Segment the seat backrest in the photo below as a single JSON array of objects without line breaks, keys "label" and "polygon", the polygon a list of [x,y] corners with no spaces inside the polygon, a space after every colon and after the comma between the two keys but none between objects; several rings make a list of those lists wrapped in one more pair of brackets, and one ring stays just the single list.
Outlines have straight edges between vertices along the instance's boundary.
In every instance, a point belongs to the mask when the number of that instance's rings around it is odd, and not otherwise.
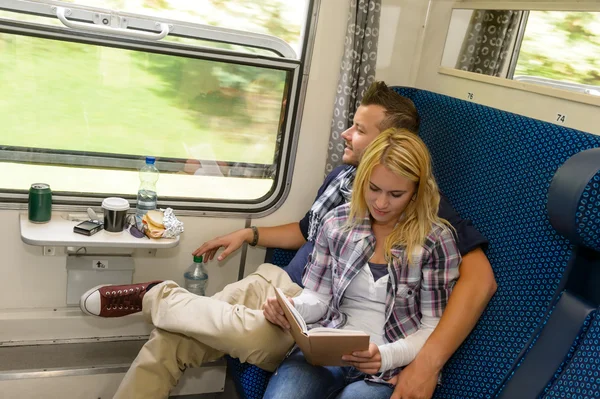
[{"label": "seat backrest", "polygon": [[277,248],[267,248],[265,259],[265,263],[271,263],[277,266],[284,267],[288,265],[296,254],[297,250],[292,250]]},{"label": "seat backrest", "polygon": [[[548,194],[547,208],[552,226],[574,245],[573,255],[565,274],[568,279],[560,298],[553,307],[552,312],[535,341],[503,387],[498,399],[511,399],[517,397],[556,397],[569,391],[556,387],[572,387],[565,381],[572,378],[574,371],[580,378],[580,382],[596,380],[600,383],[596,369],[588,366],[600,362],[600,347],[594,327],[590,328],[590,321],[598,318],[597,308],[600,303],[600,296],[597,288],[600,278],[600,147],[583,151],[569,158],[554,175]],[[581,384],[564,397],[592,398],[596,389],[589,389],[588,384]]]},{"label": "seat backrest", "polygon": [[495,396],[539,332],[568,277],[566,272],[572,252],[572,244],[551,226],[546,208],[547,193],[554,174],[568,158],[586,149],[600,147],[600,137],[427,91],[408,88],[394,88],[397,92],[413,100],[421,117],[420,135],[431,150],[436,178],[441,189],[461,216],[471,220],[490,242],[486,253],[492,265],[498,285],[498,289],[474,330],[448,363],[443,371],[443,384],[436,392],[437,398],[479,398]]}]

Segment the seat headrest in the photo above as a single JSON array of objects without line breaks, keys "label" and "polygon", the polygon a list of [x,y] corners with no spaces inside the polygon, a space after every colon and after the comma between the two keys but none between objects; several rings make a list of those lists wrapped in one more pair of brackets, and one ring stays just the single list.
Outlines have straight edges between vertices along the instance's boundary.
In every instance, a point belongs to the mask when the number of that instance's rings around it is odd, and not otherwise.
[{"label": "seat headrest", "polygon": [[585,246],[594,250],[600,252],[600,148],[594,148],[575,154],[564,163],[554,175],[548,193],[547,207],[551,223],[554,228],[572,242],[576,244]]}]

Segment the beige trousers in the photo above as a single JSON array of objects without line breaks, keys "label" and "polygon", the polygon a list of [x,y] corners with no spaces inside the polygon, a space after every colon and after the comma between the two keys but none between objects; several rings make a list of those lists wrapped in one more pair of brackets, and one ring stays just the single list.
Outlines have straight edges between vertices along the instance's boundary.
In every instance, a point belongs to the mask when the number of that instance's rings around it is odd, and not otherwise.
[{"label": "beige trousers", "polygon": [[251,363],[272,372],[283,359],[293,344],[291,336],[265,319],[261,308],[267,298],[275,296],[274,286],[282,289],[286,295],[293,297],[300,294],[302,288],[291,281],[287,273],[280,268],[270,264],[263,264],[252,274],[240,281],[226,286],[224,290],[209,298],[192,294],[171,281],[166,281],[152,288],[143,298],[143,315],[157,328],[153,330],[148,341],[142,348],[126,374],[114,398],[123,399],[136,399],[167,398],[171,389],[176,385],[186,367],[197,367],[204,363],[216,360],[227,354],[244,362]]}]

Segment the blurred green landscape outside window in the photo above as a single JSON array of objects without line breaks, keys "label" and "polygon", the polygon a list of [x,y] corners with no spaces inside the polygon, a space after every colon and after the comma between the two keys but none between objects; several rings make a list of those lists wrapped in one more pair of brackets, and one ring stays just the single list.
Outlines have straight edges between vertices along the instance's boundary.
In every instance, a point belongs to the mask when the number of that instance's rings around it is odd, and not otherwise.
[{"label": "blurred green landscape outside window", "polygon": [[532,76],[586,85],[600,86],[600,13],[596,12],[530,11],[525,32],[514,76]]},{"label": "blurred green landscape outside window", "polygon": [[[0,146],[6,151],[29,153],[32,162],[9,162],[11,155],[0,154],[0,173],[5,172],[5,178],[0,179],[0,189],[27,190],[34,175],[53,184],[55,190],[73,193],[91,193],[134,194],[137,189],[135,168],[122,166],[89,168],[76,163],[69,165],[68,159],[92,157],[139,159],[151,155],[177,166],[162,171],[158,190],[175,198],[254,200],[266,195],[274,184],[284,123],[287,113],[286,102],[294,76],[291,71],[253,58],[225,61],[216,56],[203,57],[201,48],[207,46],[277,59],[273,52],[225,43],[212,43],[190,37],[167,36],[163,42],[196,46],[199,55],[171,54],[127,48],[5,32],[0,34],[0,118],[3,128],[0,134]],[[88,6],[139,15],[271,35],[284,40],[294,48],[299,60],[308,0],[196,0],[65,0],[75,6]],[[56,18],[0,10],[0,18],[65,28]],[[56,154],[59,161],[42,162],[35,159],[41,152],[51,158]],[[104,181],[94,190],[86,180],[95,181]],[[110,171],[112,177],[102,178],[102,170]],[[239,178],[258,181],[240,183]],[[213,178],[208,185],[202,176]],[[72,178],[64,179],[64,170]]]}]

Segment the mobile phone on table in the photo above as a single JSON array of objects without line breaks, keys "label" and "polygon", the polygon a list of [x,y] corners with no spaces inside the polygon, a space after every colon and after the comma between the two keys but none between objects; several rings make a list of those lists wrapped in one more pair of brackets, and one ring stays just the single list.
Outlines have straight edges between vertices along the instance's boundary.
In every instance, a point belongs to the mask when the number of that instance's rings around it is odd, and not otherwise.
[{"label": "mobile phone on table", "polygon": [[103,226],[101,223],[99,223],[91,221],[84,221],[75,226],[74,227],[74,232],[80,234],[88,236],[90,236],[102,230]]}]

